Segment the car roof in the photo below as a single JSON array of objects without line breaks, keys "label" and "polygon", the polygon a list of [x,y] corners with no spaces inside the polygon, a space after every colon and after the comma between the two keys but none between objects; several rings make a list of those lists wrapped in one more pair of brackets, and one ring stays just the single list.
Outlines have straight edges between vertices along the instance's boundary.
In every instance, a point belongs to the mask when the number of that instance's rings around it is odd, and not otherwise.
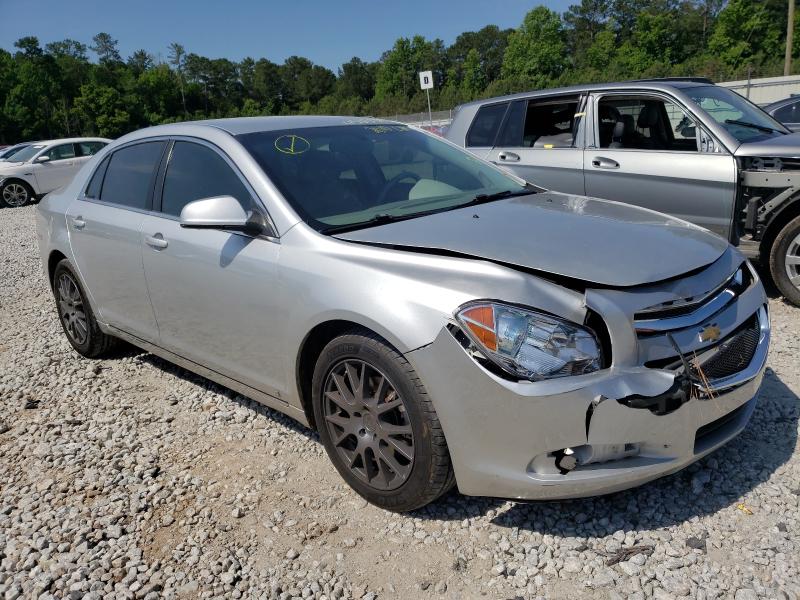
[{"label": "car roof", "polygon": [[244,117],[190,121],[176,123],[151,127],[134,132],[135,137],[147,137],[159,135],[180,135],[182,129],[193,129],[198,126],[219,129],[235,136],[244,134],[289,129],[301,129],[315,127],[350,125],[383,124],[399,124],[393,121],[369,117],[339,116],[315,116],[278,116]]},{"label": "car roof", "polygon": [[644,88],[666,92],[676,89],[683,89],[713,85],[713,81],[703,78],[662,78],[658,79],[647,79],[577,85],[559,88],[542,89],[473,101],[461,106],[472,106],[528,98],[535,96],[545,96],[606,90],[611,89],[617,90],[622,89],[640,90]]},{"label": "car roof", "polygon": [[200,121],[196,124],[213,126],[224,130],[233,135],[286,129],[349,125],[380,124],[392,124],[392,121],[368,117],[324,116],[278,116],[248,117]]},{"label": "car roof", "polygon": [[57,144],[76,143],[90,141],[95,141],[107,143],[111,142],[112,140],[106,138],[96,137],[76,137],[72,138],[65,138],[46,140],[39,140],[25,143],[28,145],[48,145],[46,146]]}]

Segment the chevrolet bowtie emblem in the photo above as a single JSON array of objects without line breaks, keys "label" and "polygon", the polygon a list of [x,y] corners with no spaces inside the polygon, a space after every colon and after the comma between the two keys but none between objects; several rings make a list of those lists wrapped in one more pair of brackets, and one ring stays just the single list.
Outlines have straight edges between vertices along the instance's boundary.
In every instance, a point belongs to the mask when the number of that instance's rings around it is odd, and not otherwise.
[{"label": "chevrolet bowtie emblem", "polygon": [[713,342],[719,340],[721,335],[721,331],[720,327],[715,324],[707,326],[700,330],[699,334],[699,338],[701,342]]}]

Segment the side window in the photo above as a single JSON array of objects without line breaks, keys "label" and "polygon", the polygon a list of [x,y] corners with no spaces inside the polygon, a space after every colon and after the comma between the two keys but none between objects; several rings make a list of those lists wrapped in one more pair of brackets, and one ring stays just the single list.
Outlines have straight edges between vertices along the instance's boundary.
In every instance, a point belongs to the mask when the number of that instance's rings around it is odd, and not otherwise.
[{"label": "side window", "polygon": [[99,199],[104,176],[108,165],[109,159],[105,158],[100,165],[95,171],[86,189],[85,194],[86,198]]},{"label": "side window", "polygon": [[179,217],[181,211],[186,204],[195,200],[222,195],[230,195],[237,199],[245,210],[252,210],[252,201],[250,193],[237,175],[222,157],[208,147],[195,143],[179,141],[174,144],[164,180],[161,209],[163,213]]},{"label": "side window", "polygon": [[50,161],[54,161],[75,158],[75,149],[74,145],[70,143],[71,144],[64,144],[53,147],[45,153],[50,159]]},{"label": "side window", "polygon": [[776,110],[773,116],[779,121],[783,123],[796,123],[800,122],[800,101],[796,102],[793,102],[782,107]]},{"label": "side window", "polygon": [[522,142],[524,147],[545,148],[568,148],[574,146],[574,133],[576,122],[576,114],[579,102],[579,97],[539,100],[528,101]]},{"label": "side window", "polygon": [[479,109],[467,135],[466,142],[467,147],[493,147],[496,136],[507,107],[507,103],[500,104],[486,105]]},{"label": "side window", "polygon": [[526,108],[526,100],[519,100],[512,103],[504,122],[495,146],[503,148],[514,148],[522,146]]},{"label": "side window", "polygon": [[116,151],[111,155],[102,185],[100,200],[132,208],[147,209],[149,196],[153,186],[155,173],[164,149],[165,141],[141,143],[126,147]]},{"label": "side window", "polygon": [[80,156],[92,156],[105,146],[106,144],[102,142],[92,141],[86,142],[80,142],[76,144],[78,148]]},{"label": "side window", "polygon": [[660,150],[698,152],[696,122],[676,104],[659,98],[644,96],[611,96],[601,98],[598,104],[597,127],[601,148],[620,149]]}]

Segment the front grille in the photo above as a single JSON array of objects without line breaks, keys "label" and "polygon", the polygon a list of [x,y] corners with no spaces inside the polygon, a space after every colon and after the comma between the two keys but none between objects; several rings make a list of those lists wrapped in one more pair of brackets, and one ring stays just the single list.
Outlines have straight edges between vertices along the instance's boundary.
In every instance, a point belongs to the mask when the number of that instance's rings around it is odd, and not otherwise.
[{"label": "front grille", "polygon": [[[751,362],[757,349],[760,338],[760,326],[757,316],[753,315],[714,347],[704,350],[698,354],[691,352],[686,353],[685,357],[693,368],[694,375],[698,377],[700,369],[707,380],[711,381],[724,378],[735,374],[745,369]],[[677,370],[683,368],[683,362],[680,356],[674,355],[664,358],[645,362],[645,367],[657,369]]]},{"label": "front grille", "polygon": [[759,323],[755,320],[750,326],[736,333],[718,346],[718,350],[713,356],[700,366],[707,379],[714,380],[730,376],[743,370],[750,364],[756,351],[760,338]]}]

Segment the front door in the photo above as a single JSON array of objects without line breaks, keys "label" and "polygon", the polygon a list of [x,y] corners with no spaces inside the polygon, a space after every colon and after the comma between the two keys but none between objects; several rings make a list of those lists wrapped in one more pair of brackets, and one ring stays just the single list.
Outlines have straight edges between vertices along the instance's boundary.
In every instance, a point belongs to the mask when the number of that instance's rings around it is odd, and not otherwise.
[{"label": "front door", "polygon": [[698,140],[700,131],[694,119],[678,104],[659,95],[628,94],[601,94],[593,98],[593,143],[584,150],[586,195],[623,202],[666,213],[702,226],[727,239],[731,237],[736,188],[736,166],[734,158],[726,152],[712,153],[702,151]]},{"label": "front door", "polygon": [[573,96],[525,99],[512,102],[494,148],[488,154],[486,158],[529,182],[544,188],[565,193],[584,195],[583,152],[583,119],[580,109],[581,97]]},{"label": "front door", "polygon": [[155,174],[166,144],[162,141],[141,143],[123,147],[115,151],[100,164],[82,195],[69,206],[67,216],[71,244],[79,272],[88,290],[101,321],[152,343],[158,340],[158,330],[147,290],[142,263],[142,223],[151,205]]},{"label": "front door", "polygon": [[147,216],[143,224],[143,262],[151,299],[160,330],[160,345],[172,352],[271,395],[280,397],[284,348],[275,343],[276,326],[284,317],[276,303],[278,294],[277,263],[280,246],[276,241],[224,230],[182,228],[179,222],[180,211],[190,201],[227,194],[238,199],[246,210],[252,210],[256,204],[253,193],[233,166],[211,146],[188,141],[175,141],[163,180],[160,214]]},{"label": "front door", "polygon": [[[46,194],[69,183],[76,172],[76,155],[74,143],[56,145],[44,152],[34,161],[32,167],[39,189],[39,194]],[[45,156],[49,159],[40,163],[41,156]]]}]

